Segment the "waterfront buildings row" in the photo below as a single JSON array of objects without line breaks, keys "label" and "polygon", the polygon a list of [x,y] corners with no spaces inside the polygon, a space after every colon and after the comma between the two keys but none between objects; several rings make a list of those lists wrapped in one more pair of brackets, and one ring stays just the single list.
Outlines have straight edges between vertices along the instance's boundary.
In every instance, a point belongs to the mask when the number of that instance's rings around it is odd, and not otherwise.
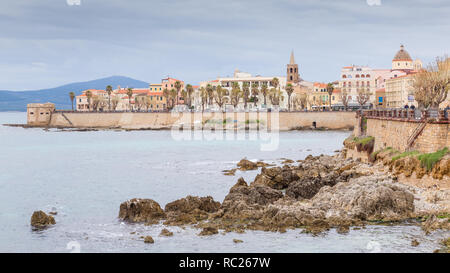
[{"label": "waterfront buildings row", "polygon": [[363,108],[393,108],[417,106],[413,92],[414,75],[422,68],[422,63],[419,59],[413,60],[402,44],[400,49],[395,55],[391,63],[391,68],[381,69],[376,69],[366,66],[351,65],[343,67],[338,80],[329,84],[325,83],[305,81],[300,76],[299,67],[292,52],[286,68],[286,74],[282,76],[268,76],[254,75],[236,69],[232,77],[218,77],[214,79],[200,82],[199,85],[189,86],[191,92],[187,92],[187,87],[183,81],[169,77],[162,79],[160,83],[150,84],[148,88],[123,88],[119,86],[108,94],[105,90],[85,90],[81,95],[76,97],[76,111],[104,111],[108,109],[119,111],[135,110],[140,111],[163,111],[170,109],[185,110],[189,108],[196,111],[208,110],[213,111],[225,110],[230,111],[241,111],[246,110],[253,111],[274,108],[282,110],[328,110],[331,104],[332,109],[359,108],[361,103],[358,99],[359,94],[363,92],[369,96]]}]

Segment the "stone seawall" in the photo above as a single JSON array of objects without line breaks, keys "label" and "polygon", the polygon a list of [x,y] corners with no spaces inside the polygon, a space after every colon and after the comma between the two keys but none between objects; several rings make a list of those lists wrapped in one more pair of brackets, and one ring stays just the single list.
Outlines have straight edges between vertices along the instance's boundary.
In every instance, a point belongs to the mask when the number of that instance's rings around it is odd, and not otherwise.
[{"label": "stone seawall", "polygon": [[48,125],[49,127],[70,128],[110,128],[133,129],[168,129],[177,126],[187,128],[193,127],[197,129],[205,128],[228,129],[240,128],[259,129],[279,130],[283,131],[297,129],[308,128],[312,128],[314,123],[317,128],[323,128],[335,130],[346,129],[353,129],[355,121],[355,112],[294,112],[268,113],[262,112],[258,113],[254,112],[248,113],[125,113],[90,113],[68,112],[54,112]]},{"label": "stone seawall", "polygon": [[[367,118],[367,124],[366,135],[375,137],[374,151],[378,151],[387,147],[391,147],[400,151],[405,151],[407,148],[407,143],[408,139],[413,133],[420,123],[411,121],[381,119]],[[415,141],[411,149],[424,153],[434,152],[445,147],[450,147],[450,141],[448,137],[450,128],[448,123],[428,123],[424,128],[422,132]]]}]

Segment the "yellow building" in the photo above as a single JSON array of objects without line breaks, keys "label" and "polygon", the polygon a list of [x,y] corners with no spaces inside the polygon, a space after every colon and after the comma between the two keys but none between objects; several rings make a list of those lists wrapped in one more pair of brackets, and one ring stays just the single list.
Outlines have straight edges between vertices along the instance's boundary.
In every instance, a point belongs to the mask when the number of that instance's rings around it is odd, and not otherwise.
[{"label": "yellow building", "polygon": [[413,91],[414,76],[413,78],[414,73],[407,75],[396,77],[386,80],[385,85],[385,92],[386,108],[402,108],[406,105],[410,106],[414,105],[417,108],[417,103],[414,99],[414,89]]}]

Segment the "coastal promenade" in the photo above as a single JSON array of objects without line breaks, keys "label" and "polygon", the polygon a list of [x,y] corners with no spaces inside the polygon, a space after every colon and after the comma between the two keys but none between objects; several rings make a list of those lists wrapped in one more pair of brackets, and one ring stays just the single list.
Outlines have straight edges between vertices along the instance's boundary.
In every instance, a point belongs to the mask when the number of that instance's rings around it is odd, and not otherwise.
[{"label": "coastal promenade", "polygon": [[164,112],[158,113],[134,112],[86,112],[54,111],[44,120],[40,120],[37,124],[30,116],[30,112],[28,113],[27,126],[62,128],[112,128],[138,130],[153,129],[169,129],[173,128],[194,129],[219,129],[278,130],[283,131],[316,128],[314,129],[349,130],[353,129],[355,122],[355,112],[235,112],[228,112],[224,113],[220,112],[197,112],[193,113],[189,112],[171,113]]}]

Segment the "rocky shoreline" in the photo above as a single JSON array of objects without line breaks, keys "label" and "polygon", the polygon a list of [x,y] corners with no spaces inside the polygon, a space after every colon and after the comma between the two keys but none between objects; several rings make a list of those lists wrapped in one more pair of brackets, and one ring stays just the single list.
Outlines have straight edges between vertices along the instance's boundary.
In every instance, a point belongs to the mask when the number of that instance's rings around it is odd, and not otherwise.
[{"label": "rocky shoreline", "polygon": [[202,230],[199,236],[215,234],[219,231],[243,233],[247,230],[258,230],[278,232],[284,232],[288,229],[302,228],[306,232],[316,235],[335,227],[339,233],[347,233],[351,227],[362,228],[368,224],[394,224],[408,221],[422,226],[427,233],[437,229],[450,229],[450,189],[430,190],[400,183],[397,174],[383,170],[373,164],[347,158],[344,151],[336,155],[309,156],[303,160],[294,161],[285,159],[285,165],[272,167],[260,162],[252,162],[245,159],[238,163],[238,168],[245,171],[261,168],[260,172],[250,184],[241,177],[231,188],[222,203],[215,201],[211,196],[203,197],[188,196],[169,203],[162,209],[156,201],[149,199],[133,199],[120,204],[119,218],[128,222],[150,225],[162,222],[167,226],[180,226],[191,225]]}]

